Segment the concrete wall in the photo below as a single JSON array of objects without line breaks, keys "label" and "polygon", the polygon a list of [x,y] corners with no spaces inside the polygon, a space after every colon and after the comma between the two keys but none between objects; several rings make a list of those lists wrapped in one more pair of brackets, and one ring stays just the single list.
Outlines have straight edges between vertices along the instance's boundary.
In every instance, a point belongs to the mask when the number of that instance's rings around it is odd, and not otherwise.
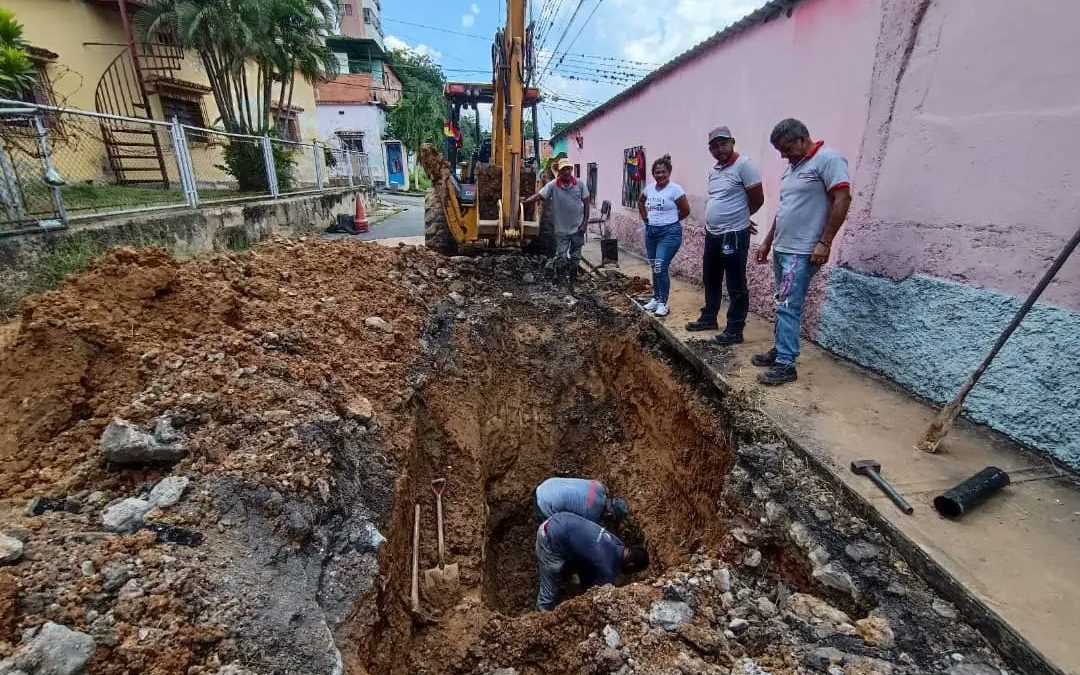
[{"label": "concrete wall", "polygon": [[[834,352],[876,370],[936,403],[952,397],[1076,227],[1080,198],[1073,158],[1080,153],[1080,44],[1074,40],[1080,5],[1070,0],[1044,0],[1019,7],[1008,0],[802,0],[792,15],[750,27],[582,127],[583,149],[570,144],[573,162],[599,164],[599,198],[613,201],[616,230],[622,243],[641,248],[637,214],[620,206],[623,148],[644,145],[648,163],[666,152],[672,155],[675,179],[688,190],[694,215],[703,213],[705,173],[712,162],[705,148],[706,129],[723,122],[733,128],[737,149],[762,165],[767,207],[755,218],[764,232],[774,213],[782,162],[767,142],[774,122],[790,115],[805,120],[815,137],[844,152],[852,167],[854,200],[848,222],[834,246],[832,263],[815,280],[804,324],[806,333]],[[1080,259],[1069,262],[970,398],[967,414],[1080,470],[1080,339]],[[692,216],[675,270],[692,277],[700,277],[701,227]],[[754,311],[771,314],[768,269],[751,264]]]},{"label": "concrete wall", "polygon": [[335,147],[341,147],[336,136],[338,131],[364,132],[364,149],[368,159],[367,163],[370,174],[375,182],[385,184],[386,176],[384,150],[381,140],[386,124],[386,115],[384,110],[378,106],[368,105],[320,104],[316,110],[320,138]]},{"label": "concrete wall", "polygon": [[353,192],[346,190],[339,192],[164,214],[142,214],[101,221],[64,230],[39,232],[0,238],[0,317],[16,313],[22,297],[52,287],[61,280],[57,276],[64,271],[72,271],[78,262],[114,246],[126,245],[166,247],[180,257],[227,249],[244,249],[273,234],[288,236],[322,231],[340,214],[354,214]]}]

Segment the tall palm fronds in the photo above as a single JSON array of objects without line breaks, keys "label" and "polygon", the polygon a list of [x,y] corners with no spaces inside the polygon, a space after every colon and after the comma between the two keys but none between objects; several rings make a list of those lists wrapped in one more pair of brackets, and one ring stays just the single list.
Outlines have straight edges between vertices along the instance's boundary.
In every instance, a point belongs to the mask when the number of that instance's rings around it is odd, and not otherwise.
[{"label": "tall palm fronds", "polygon": [[19,98],[28,90],[34,86],[34,67],[27,55],[22,26],[15,20],[14,13],[5,9],[0,9],[0,96],[8,98]]}]

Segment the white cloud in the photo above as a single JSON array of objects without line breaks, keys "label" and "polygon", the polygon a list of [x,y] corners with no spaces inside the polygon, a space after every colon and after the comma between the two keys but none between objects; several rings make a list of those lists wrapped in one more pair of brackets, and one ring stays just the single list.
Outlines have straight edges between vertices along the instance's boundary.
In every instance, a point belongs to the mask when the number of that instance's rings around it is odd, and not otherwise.
[{"label": "white cloud", "polygon": [[622,56],[629,59],[650,62],[664,62],[683,52],[760,7],[764,4],[763,0],[677,0],[672,8],[664,13],[657,13],[654,7],[639,0],[615,0],[616,11],[613,15],[618,25],[608,27],[611,33],[632,36],[622,44]]},{"label": "white cloud", "polygon": [[478,4],[474,2],[475,3],[472,3],[470,8],[471,12],[475,15],[478,15],[480,12],[480,8]]},{"label": "white cloud", "polygon": [[471,28],[475,23],[476,18],[474,14],[468,13],[461,16],[461,25],[466,28]]},{"label": "white cloud", "polygon": [[421,56],[427,56],[436,62],[440,61],[443,53],[423,43],[414,46],[409,44],[405,41],[393,35],[386,35],[384,39],[385,47],[390,50],[400,50],[409,51]]}]

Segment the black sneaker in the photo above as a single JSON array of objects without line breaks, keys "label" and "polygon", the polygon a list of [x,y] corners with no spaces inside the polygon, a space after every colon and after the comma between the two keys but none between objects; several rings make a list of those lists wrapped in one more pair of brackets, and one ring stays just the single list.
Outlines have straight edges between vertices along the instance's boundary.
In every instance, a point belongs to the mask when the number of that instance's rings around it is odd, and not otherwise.
[{"label": "black sneaker", "polygon": [[754,355],[751,360],[751,362],[754,366],[761,367],[770,368],[776,364],[777,352],[775,347],[763,354]]},{"label": "black sneaker", "polygon": [[733,333],[726,330],[713,338],[715,342],[721,345],[728,345],[739,344],[744,341],[742,334]]},{"label": "black sneaker", "polygon": [[797,372],[795,366],[791,364],[783,364],[777,363],[768,370],[762,373],[758,377],[758,381],[763,384],[772,386],[797,381]]},{"label": "black sneaker", "polygon": [[718,325],[715,319],[711,320],[708,320],[704,318],[699,318],[698,320],[686,323],[686,330],[693,332],[696,332],[710,330],[718,330]]}]

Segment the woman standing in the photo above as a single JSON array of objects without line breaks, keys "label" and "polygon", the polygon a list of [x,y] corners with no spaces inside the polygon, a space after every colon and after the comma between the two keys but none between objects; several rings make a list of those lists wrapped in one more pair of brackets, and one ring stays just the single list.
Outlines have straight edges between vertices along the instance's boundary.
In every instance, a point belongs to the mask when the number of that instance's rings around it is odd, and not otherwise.
[{"label": "woman standing", "polygon": [[653,162],[652,172],[655,182],[646,187],[638,201],[638,211],[645,223],[645,239],[646,253],[652,269],[653,298],[644,308],[656,316],[662,317],[669,314],[668,302],[670,287],[669,267],[682,242],[682,232],[681,221],[691,213],[685,190],[678,184],[670,180],[672,166],[669,154]]}]

